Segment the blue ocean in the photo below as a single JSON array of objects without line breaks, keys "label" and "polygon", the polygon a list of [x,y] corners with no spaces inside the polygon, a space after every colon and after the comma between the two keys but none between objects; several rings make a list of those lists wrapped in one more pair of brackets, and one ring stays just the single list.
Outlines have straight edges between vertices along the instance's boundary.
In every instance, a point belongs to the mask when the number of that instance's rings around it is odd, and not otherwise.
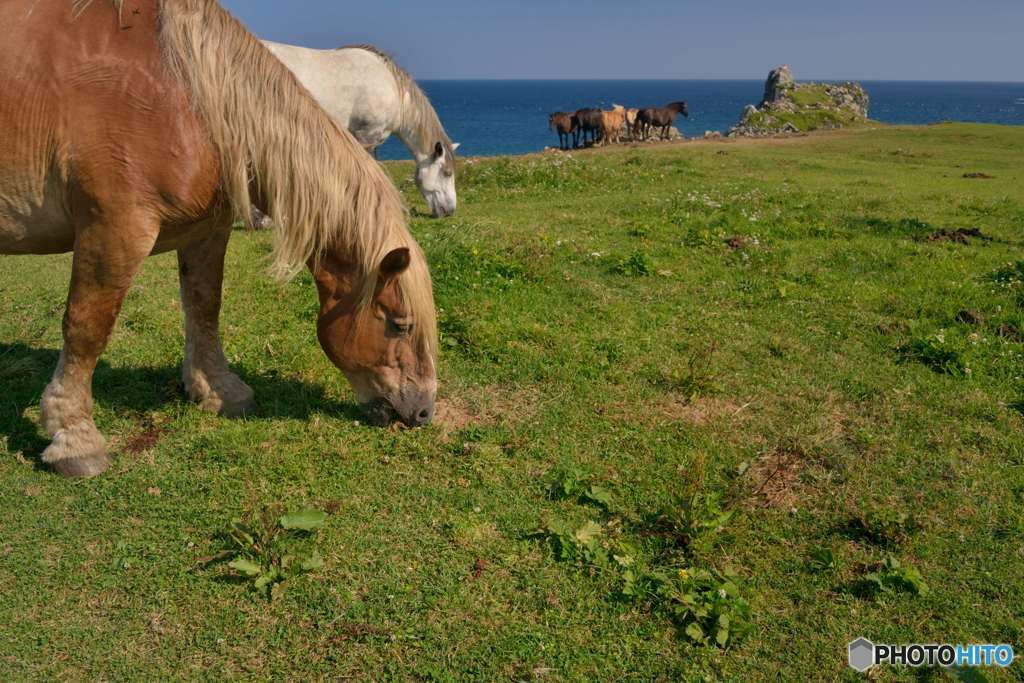
[{"label": "blue ocean", "polygon": [[[745,105],[759,103],[763,93],[763,81],[663,80],[620,81],[582,80],[578,81],[420,81],[453,140],[462,143],[459,153],[464,156],[488,156],[531,153],[557,144],[557,135],[547,129],[547,115],[554,111],[572,111],[587,106],[609,107],[614,103],[630,107],[658,106],[680,99],[689,102],[690,119],[679,118],[676,125],[686,137],[701,136],[709,129],[723,132],[736,123]],[[862,81],[871,98],[871,118],[891,124],[925,124],[949,120],[1024,125],[1024,83],[990,83]],[[381,159],[409,159],[409,153],[393,138],[378,150]]]}]

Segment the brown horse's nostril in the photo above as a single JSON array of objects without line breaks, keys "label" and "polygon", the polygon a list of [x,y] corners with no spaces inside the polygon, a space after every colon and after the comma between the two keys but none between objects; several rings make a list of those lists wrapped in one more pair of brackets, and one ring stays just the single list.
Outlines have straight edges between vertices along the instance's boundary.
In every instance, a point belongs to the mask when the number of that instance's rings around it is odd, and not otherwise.
[{"label": "brown horse's nostril", "polygon": [[413,426],[420,427],[428,425],[432,420],[434,416],[434,407],[431,405],[420,410],[415,414]]}]

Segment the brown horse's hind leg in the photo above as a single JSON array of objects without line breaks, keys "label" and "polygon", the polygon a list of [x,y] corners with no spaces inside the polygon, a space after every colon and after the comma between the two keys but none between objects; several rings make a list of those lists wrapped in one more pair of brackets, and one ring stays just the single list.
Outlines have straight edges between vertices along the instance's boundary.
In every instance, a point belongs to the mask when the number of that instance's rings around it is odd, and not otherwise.
[{"label": "brown horse's hind leg", "polygon": [[125,296],[135,275],[155,242],[158,227],[154,222],[148,230],[134,223],[131,233],[117,228],[128,223],[96,222],[85,226],[77,232],[70,289],[63,324],[64,345],[58,365],[42,399],[42,423],[53,440],[41,458],[65,477],[93,477],[105,471],[109,464],[105,441],[93,423],[92,377],[99,357],[105,349]]},{"label": "brown horse's hind leg", "polygon": [[223,352],[219,334],[219,315],[221,306],[224,260],[230,233],[229,229],[218,232],[204,241],[179,250],[178,255],[181,298],[185,316],[185,350],[183,366],[183,380],[189,396],[204,410],[230,417],[240,417],[253,412],[255,407],[253,390],[230,371]]}]

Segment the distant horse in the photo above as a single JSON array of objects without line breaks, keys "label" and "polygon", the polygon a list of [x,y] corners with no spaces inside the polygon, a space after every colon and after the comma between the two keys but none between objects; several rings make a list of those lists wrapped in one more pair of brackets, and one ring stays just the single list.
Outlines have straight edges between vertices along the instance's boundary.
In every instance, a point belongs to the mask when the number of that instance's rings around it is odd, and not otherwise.
[{"label": "distant horse", "polygon": [[588,133],[590,135],[591,143],[596,143],[602,126],[602,113],[600,109],[590,108],[585,108],[576,111],[575,114],[579,126],[581,142],[586,146]]},{"label": "distant horse", "polygon": [[549,129],[556,130],[559,136],[559,148],[563,150],[569,149],[569,140],[571,136],[574,149],[578,144],[577,135],[579,127],[579,123],[577,117],[573,114],[562,112],[554,112],[549,117]]},{"label": "distant horse", "polygon": [[606,144],[621,142],[621,133],[626,121],[626,110],[620,105],[613,105],[612,111],[601,111],[602,123],[601,129],[603,143]]},{"label": "distant horse", "polygon": [[627,132],[630,138],[636,139],[636,134],[635,130],[637,117],[639,110],[638,108],[628,108],[626,111],[626,122]]},{"label": "distant horse", "polygon": [[41,459],[65,477],[97,476],[109,466],[106,443],[93,421],[92,378],[133,280],[149,254],[177,250],[184,325],[183,381],[187,392],[205,410],[234,417],[253,411],[253,390],[229,369],[218,332],[225,256],[234,216],[247,215],[253,201],[275,220],[274,270],[285,278],[308,266],[321,299],[316,334],[329,359],[345,374],[375,422],[396,416],[412,426],[427,423],[433,415],[436,389],[436,319],[427,261],[407,228],[402,199],[387,174],[347,131],[336,126],[289,71],[214,0],[138,0],[122,16],[120,0],[7,0],[0,3],[0,25],[15,27],[0,45],[0,254],[72,253],[70,290],[63,319],[64,348],[41,405],[41,423],[52,439]]},{"label": "distant horse", "polygon": [[265,45],[289,68],[329,115],[340,125],[348,130],[369,150],[373,151],[393,133],[411,151],[416,163],[415,182],[435,218],[455,213],[457,203],[455,180],[455,153],[459,146],[451,142],[429,100],[411,76],[388,55],[375,47],[367,45],[348,46],[334,50],[318,50],[264,41]]},{"label": "distant horse", "polygon": [[688,117],[688,104],[683,101],[677,101],[660,108],[651,108],[641,109],[637,115],[637,126],[641,139],[645,140],[649,138],[652,128],[660,128],[660,139],[668,139],[668,132],[678,114]]}]

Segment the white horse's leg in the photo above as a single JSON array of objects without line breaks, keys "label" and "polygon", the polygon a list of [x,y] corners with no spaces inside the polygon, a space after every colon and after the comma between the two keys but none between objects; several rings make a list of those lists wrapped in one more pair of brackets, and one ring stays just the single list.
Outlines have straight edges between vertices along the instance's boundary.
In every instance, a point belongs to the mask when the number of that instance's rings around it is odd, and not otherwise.
[{"label": "white horse's leg", "polygon": [[[70,289],[63,324],[64,345],[57,368],[43,396],[41,408],[43,426],[53,440],[41,457],[60,474],[67,477],[91,477],[102,473],[110,464],[105,441],[93,423],[92,378],[98,359],[105,349],[128,289],[141,264],[151,251],[159,230],[157,221],[135,217],[134,221],[98,222],[85,225],[77,231]],[[117,228],[124,225],[132,225],[131,232]]]},{"label": "white horse's leg", "polygon": [[219,333],[219,315],[221,306],[224,260],[231,229],[217,231],[207,239],[178,251],[180,291],[185,318],[185,348],[183,366],[183,379],[187,393],[202,409],[230,417],[239,417],[252,412],[255,407],[253,390],[230,370],[222,349]]},{"label": "white horse's leg", "polygon": [[250,206],[250,222],[253,228],[259,230],[270,230],[273,226],[273,222],[271,218],[255,206]]}]

